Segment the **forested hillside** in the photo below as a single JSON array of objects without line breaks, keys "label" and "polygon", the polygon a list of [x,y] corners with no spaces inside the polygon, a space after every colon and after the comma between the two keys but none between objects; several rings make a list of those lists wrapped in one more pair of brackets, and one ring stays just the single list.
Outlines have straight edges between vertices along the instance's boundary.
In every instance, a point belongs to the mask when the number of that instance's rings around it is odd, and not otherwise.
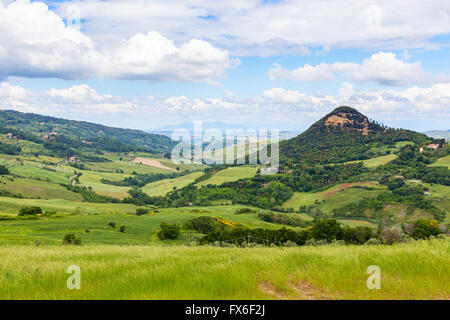
[{"label": "forested hillside", "polygon": [[419,144],[423,144],[434,139],[413,131],[402,129],[392,129],[369,119],[358,111],[350,107],[342,106],[331,112],[315,123],[307,130],[298,136],[280,143],[281,158],[288,162],[300,163],[321,164],[333,163],[367,159],[388,154],[390,153],[389,147],[394,147],[395,143],[399,141],[409,141]]},{"label": "forested hillside", "polygon": [[[115,128],[89,122],[69,120],[29,113],[25,113],[9,110],[2,110],[0,113],[0,134],[10,134],[10,138],[24,140],[43,144],[44,148],[63,155],[70,156],[73,149],[82,149],[94,152],[99,151],[122,152],[135,151],[139,150],[154,153],[166,153],[170,151],[174,144],[169,137],[156,134],[151,134],[138,130]],[[21,152],[14,147],[7,146],[3,143],[0,147],[1,150],[7,151],[11,154]]]}]

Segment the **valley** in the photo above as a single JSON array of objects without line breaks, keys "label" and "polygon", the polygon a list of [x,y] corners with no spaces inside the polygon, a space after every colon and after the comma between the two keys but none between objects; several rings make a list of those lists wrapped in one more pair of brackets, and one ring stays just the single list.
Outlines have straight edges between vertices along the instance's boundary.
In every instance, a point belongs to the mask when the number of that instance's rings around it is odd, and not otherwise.
[{"label": "valley", "polygon": [[[174,143],[166,137],[137,131],[1,110],[0,161],[0,259],[0,275],[11,277],[0,289],[0,299],[7,296],[21,299],[76,299],[80,298],[193,299],[306,299],[310,297],[332,299],[418,299],[422,297],[448,299],[449,293],[438,273],[448,278],[450,261],[449,247],[450,201],[449,145],[444,140],[434,139],[412,131],[388,128],[370,121],[356,110],[349,107],[340,107],[318,121],[297,137],[281,141],[280,168],[276,175],[261,175],[262,165],[237,165],[175,164],[167,157]],[[68,260],[82,264],[87,273],[85,285],[91,289],[79,294],[64,293],[62,297],[52,279],[60,278],[55,264],[66,264]],[[363,289],[364,266],[372,262],[383,263],[388,291],[374,293]],[[206,287],[185,279],[165,290],[160,285],[193,273],[201,274]],[[127,284],[133,276],[126,271],[138,268],[140,285],[132,290]],[[109,279],[119,273],[126,275],[108,291],[101,289]],[[39,266],[39,277],[20,264],[25,260]],[[427,287],[419,288],[412,279],[421,276],[427,279]],[[45,286],[49,290],[37,296],[36,286]],[[395,255],[399,262],[398,266],[389,258]],[[329,280],[336,274],[340,275],[340,281]],[[420,259],[410,259],[411,252]],[[42,254],[51,258],[43,262]]]}]

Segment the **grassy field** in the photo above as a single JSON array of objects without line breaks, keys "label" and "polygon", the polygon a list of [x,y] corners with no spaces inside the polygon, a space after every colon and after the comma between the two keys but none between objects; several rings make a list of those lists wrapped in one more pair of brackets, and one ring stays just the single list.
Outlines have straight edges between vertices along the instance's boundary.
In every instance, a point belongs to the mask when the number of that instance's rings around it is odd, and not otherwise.
[{"label": "grassy field", "polygon": [[203,175],[203,172],[197,171],[199,172],[194,172],[177,178],[171,179],[165,179],[158,181],[150,183],[142,187],[142,191],[152,196],[162,196],[173,190],[174,186],[175,188],[180,189],[195,181],[198,178]]},{"label": "grassy field", "polygon": [[205,186],[209,184],[216,185],[220,185],[226,182],[232,182],[241,179],[254,177],[258,169],[258,166],[240,166],[238,167],[230,167],[226,169],[221,170],[216,173],[210,178],[197,184],[197,186]]},{"label": "grassy field", "polygon": [[310,192],[295,192],[291,199],[286,201],[283,206],[285,208],[293,208],[297,211],[300,206],[306,206],[313,205],[317,201],[319,202],[328,200],[333,206],[340,205],[340,200],[344,200],[343,206],[347,201],[346,196],[354,193],[360,195],[362,193],[369,194],[368,190],[361,189],[357,189],[353,188],[342,195],[338,193],[346,189],[357,186],[364,187],[372,187],[378,190],[369,190],[376,193],[385,188],[381,186],[376,182],[367,181],[369,182],[363,182],[349,183],[339,184],[333,187],[321,192],[312,193]]},{"label": "grassy field", "polygon": [[130,195],[126,192],[131,188],[126,186],[118,186],[107,184],[102,183],[100,179],[107,179],[113,181],[118,181],[130,176],[131,175],[125,174],[114,173],[106,172],[102,172],[82,170],[77,170],[83,174],[79,177],[79,181],[81,186],[86,186],[91,187],[93,191],[99,194],[108,196],[119,199],[122,199]]},{"label": "grassy field", "polygon": [[382,156],[369,159],[365,160],[361,160],[346,162],[349,163],[353,163],[362,162],[365,167],[369,168],[373,168],[377,167],[381,165],[384,165],[393,160],[398,156],[394,154],[390,154],[388,155]]},{"label": "grassy field", "polygon": [[[84,246],[79,247],[51,246],[0,246],[0,274],[2,281],[0,288],[0,299],[449,299],[450,265],[450,240],[432,240],[392,246],[333,246],[286,248],[230,248],[174,246],[170,247],[152,246]],[[369,290],[366,285],[368,275],[365,270],[371,265],[379,265],[381,272],[381,290]],[[78,265],[81,270],[81,290],[69,290],[66,286],[68,275],[66,271],[69,265]]]},{"label": "grassy field", "polygon": [[6,176],[0,176],[0,190],[4,190],[9,192],[29,198],[55,199],[62,199],[74,201],[82,201],[82,196],[79,194],[68,190],[64,187],[60,185],[44,181],[39,181],[30,179],[22,178],[14,178]]},{"label": "grassy field", "polygon": [[55,210],[61,213],[71,213],[92,214],[96,214],[116,212],[119,213],[134,212],[137,207],[131,204],[113,203],[97,203],[79,202],[60,199],[51,199],[47,200],[43,199],[24,199],[4,197],[0,197],[0,214],[17,214],[22,207],[27,206],[40,206],[44,211],[49,210]]},{"label": "grassy field", "polygon": [[439,159],[435,162],[429,165],[430,166],[434,167],[439,166],[445,166],[450,169],[450,155],[443,157]]},{"label": "grassy field", "polygon": [[345,219],[341,219],[343,220],[339,220],[342,224],[348,226],[352,227],[356,227],[360,226],[367,227],[376,228],[377,226],[377,224],[364,220],[359,220]]},{"label": "grassy field", "polygon": [[[90,244],[147,244],[153,241],[161,243],[156,236],[156,232],[162,222],[184,224],[190,220],[201,215],[212,216],[219,216],[245,225],[249,227],[260,227],[272,229],[279,229],[282,225],[269,223],[259,219],[256,214],[237,214],[233,213],[242,206],[214,206],[210,207],[194,207],[159,209],[155,214],[139,216],[121,213],[113,214],[100,214],[68,215],[63,217],[53,218],[45,217],[33,220],[12,220],[0,221],[0,244],[28,244],[37,241],[48,244],[59,244],[66,233],[75,233],[82,238],[83,243]],[[181,238],[174,242],[179,244],[187,242],[193,234],[185,233]],[[117,228],[121,225],[127,225],[127,233],[120,233]],[[115,221],[117,229],[107,226],[110,221]],[[87,228],[90,233],[85,233]]]},{"label": "grassy field", "polygon": [[96,162],[88,163],[88,167],[90,170],[97,171],[109,172],[114,173],[118,170],[123,170],[124,173],[130,175],[133,171],[140,174],[163,173],[170,173],[173,171],[142,164],[123,161],[114,161],[112,162]]},{"label": "grassy field", "polygon": [[37,162],[31,161],[24,161],[24,164],[22,166],[20,163],[9,161],[2,159],[0,163],[6,165],[9,171],[13,174],[21,177],[40,180],[43,180],[55,183],[69,184],[69,177],[73,175],[72,170],[68,168],[58,168],[55,166],[47,166]]}]

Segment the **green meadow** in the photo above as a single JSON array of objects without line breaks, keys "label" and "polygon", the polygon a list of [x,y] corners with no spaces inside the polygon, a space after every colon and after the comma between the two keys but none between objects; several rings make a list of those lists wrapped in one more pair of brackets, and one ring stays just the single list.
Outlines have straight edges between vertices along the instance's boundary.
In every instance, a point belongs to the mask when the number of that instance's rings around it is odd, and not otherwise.
[{"label": "green meadow", "polygon": [[122,203],[98,203],[80,202],[61,199],[27,199],[4,197],[0,197],[0,214],[9,214],[16,215],[22,207],[31,206],[39,206],[45,211],[56,211],[59,213],[93,214],[117,212],[118,213],[134,212],[137,208],[135,205]]},{"label": "green meadow", "polygon": [[73,201],[81,201],[82,199],[81,195],[68,190],[64,187],[60,185],[43,181],[34,180],[25,178],[14,178],[6,176],[0,176],[0,190],[8,191],[14,194],[23,195],[31,198],[54,199],[61,199]]},{"label": "green meadow", "polygon": [[147,184],[141,190],[151,196],[163,196],[175,188],[180,189],[195,181],[198,178],[203,175],[204,172],[198,171],[177,178],[169,179],[165,179]]},{"label": "green meadow", "polygon": [[[298,210],[300,206],[308,206],[325,201],[327,202],[320,205],[320,206],[328,210],[344,205],[356,199],[360,199],[359,197],[369,196],[378,194],[380,191],[385,189],[385,187],[381,186],[376,182],[369,181],[367,182],[360,182],[339,184],[323,191],[314,193],[308,192],[294,192],[293,196],[283,204],[283,208],[293,208],[294,210]],[[376,190],[367,190],[360,187],[370,187]]]},{"label": "green meadow", "polygon": [[[183,225],[197,216],[219,216],[232,221],[243,224],[251,228],[259,227],[271,229],[276,229],[282,226],[260,220],[255,213],[247,214],[237,214],[233,213],[242,206],[187,207],[183,208],[173,208],[150,210],[150,214],[139,216],[134,214],[135,208],[130,206],[122,208],[121,212],[113,213],[97,213],[108,208],[96,206],[83,210],[78,206],[79,213],[75,208],[72,214],[55,217],[43,217],[31,220],[8,220],[0,221],[0,244],[28,244],[36,241],[47,244],[60,244],[64,235],[68,233],[76,233],[85,244],[115,244],[119,245],[126,244],[143,245],[156,240],[159,244],[161,241],[157,240],[156,233],[162,222],[179,224]],[[167,241],[163,243],[184,243],[197,235],[188,232],[176,241]],[[126,233],[119,232],[119,225],[126,225],[127,229]],[[116,228],[112,228],[107,224],[112,221],[116,224]],[[92,213],[94,209],[96,213]]]},{"label": "green meadow", "polygon": [[434,167],[440,166],[444,166],[450,169],[450,155],[443,157],[439,159],[435,162],[429,165],[429,166]]},{"label": "green meadow", "polygon": [[381,156],[369,159],[363,160],[359,160],[347,162],[348,163],[353,163],[362,162],[365,167],[370,168],[374,168],[379,166],[384,165],[395,159],[398,156],[394,154],[388,154],[390,155]]},{"label": "green meadow", "polygon": [[[76,247],[68,246],[0,246],[0,275],[2,283],[0,287],[0,299],[449,299],[450,265],[450,240],[426,240],[391,246],[343,246],[333,245],[317,247],[275,248],[235,248],[171,246],[123,246],[88,245]],[[66,285],[69,275],[65,272],[70,265],[79,265],[81,272],[81,289],[69,290]],[[381,273],[381,289],[369,290],[366,284],[368,277],[367,268],[372,265],[379,265]]]},{"label": "green meadow", "polygon": [[256,166],[248,166],[230,167],[226,169],[219,171],[215,173],[208,179],[196,184],[197,187],[205,186],[210,184],[215,185],[220,185],[226,182],[232,182],[241,179],[250,178],[254,176],[259,168]]}]

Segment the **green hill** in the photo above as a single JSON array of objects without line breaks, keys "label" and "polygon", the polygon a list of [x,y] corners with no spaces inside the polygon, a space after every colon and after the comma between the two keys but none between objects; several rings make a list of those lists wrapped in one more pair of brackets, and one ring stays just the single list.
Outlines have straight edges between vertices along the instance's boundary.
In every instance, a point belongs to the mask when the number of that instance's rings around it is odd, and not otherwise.
[{"label": "green hill", "polygon": [[355,109],[347,106],[343,106],[337,108],[312,125],[309,129],[296,137],[280,143],[280,153],[283,160],[295,163],[304,163],[319,164],[336,163],[357,160],[363,160],[386,155],[390,153],[389,147],[394,148],[397,141],[409,141],[419,144],[423,144],[433,139],[423,134],[408,130],[389,128],[368,118]]},{"label": "green hill", "polygon": [[[104,151],[117,152],[142,151],[153,153],[166,153],[170,151],[174,144],[168,136],[147,133],[139,130],[116,128],[88,122],[82,121],[69,120],[29,113],[22,113],[17,111],[7,110],[0,110],[0,133],[5,135],[12,140],[16,139],[43,145],[45,149],[55,152],[59,151],[65,155],[70,155],[70,149],[79,149],[94,152]],[[21,152],[16,144],[0,143],[0,151],[10,154],[16,154]]]}]

